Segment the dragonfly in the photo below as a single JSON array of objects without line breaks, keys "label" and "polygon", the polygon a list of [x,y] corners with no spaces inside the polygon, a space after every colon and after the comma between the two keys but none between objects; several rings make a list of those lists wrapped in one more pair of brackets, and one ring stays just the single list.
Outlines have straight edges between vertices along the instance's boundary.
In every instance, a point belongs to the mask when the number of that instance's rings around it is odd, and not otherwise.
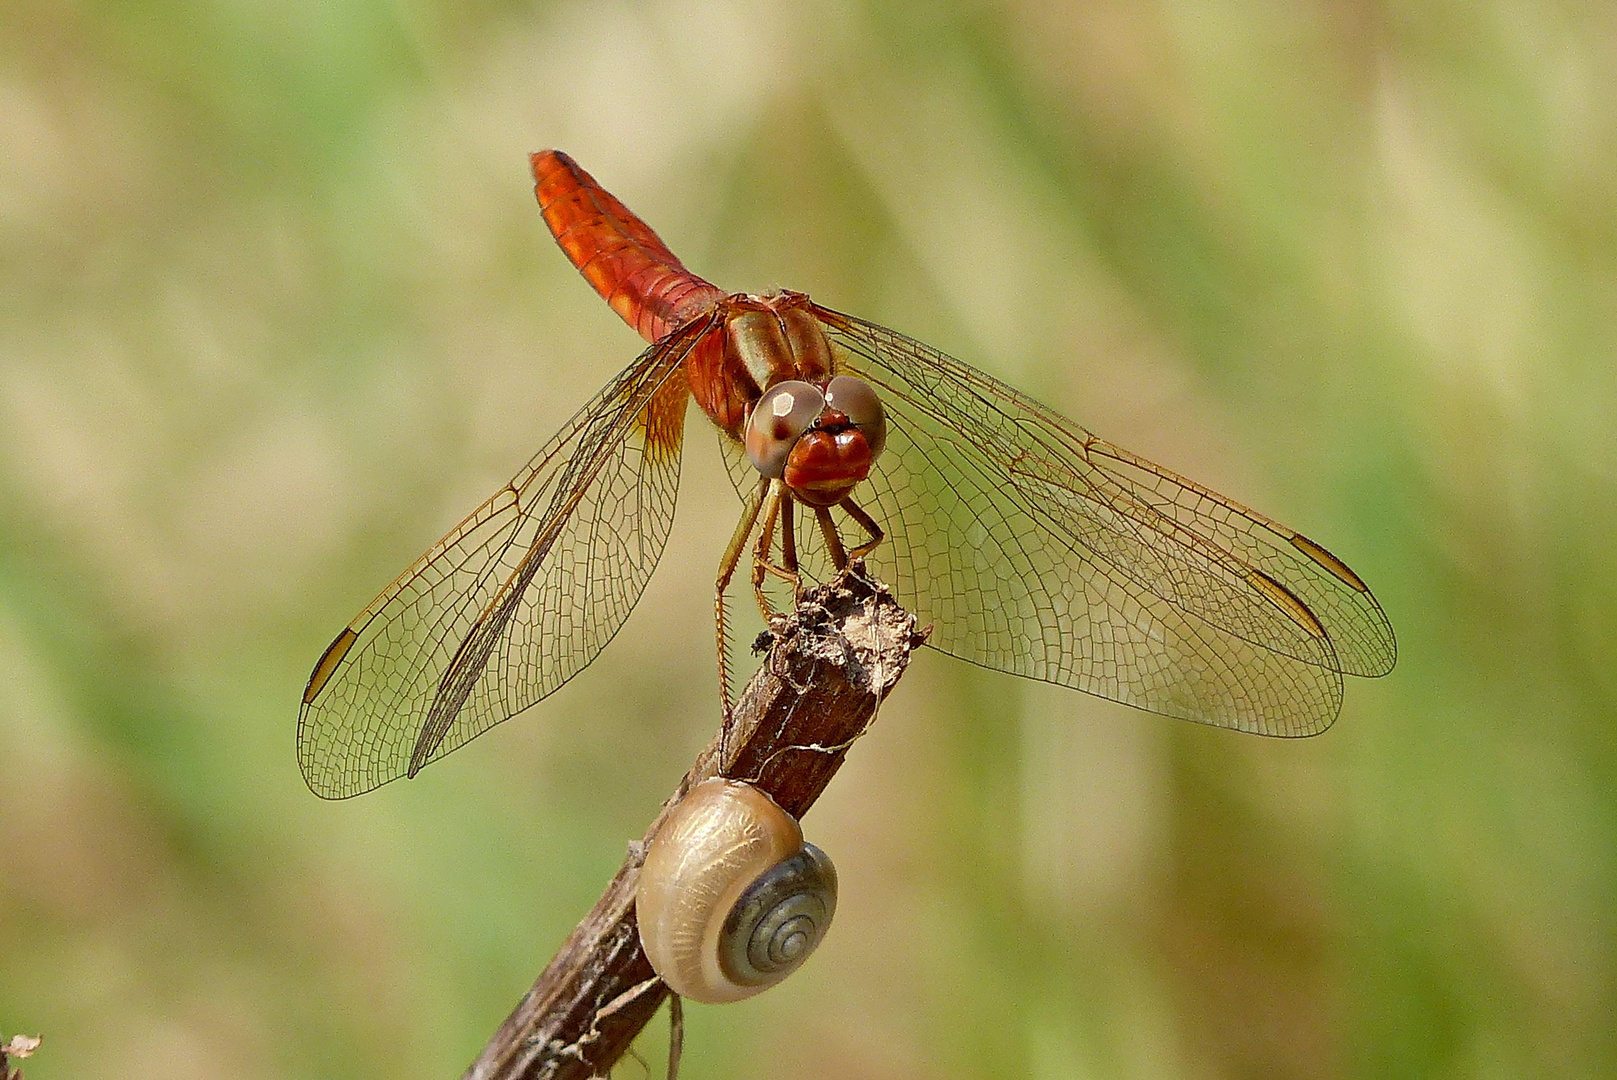
[{"label": "dragonfly", "polygon": [[743,509],[716,575],[715,604],[722,710],[728,718],[727,589],[749,551],[754,598],[767,619],[770,587],[823,577],[859,557],[931,631],[929,646],[988,668],[1076,689],[1152,712],[1266,736],[1309,736],[1327,729],[1341,711],[1345,675],[1379,677],[1393,669],[1397,647],[1389,620],[1361,577],[1317,541],[1107,441],[990,376],[902,334],[819,305],[802,293],[728,294],[686,269],[652,230],[564,153],[552,150],[530,156],[542,216],[565,254],[607,303],[649,343],[512,478],[399,576],[344,628],[317,661],[303,692],[298,727],[298,763],[311,790],[327,799],[355,796],[419,770],[554,692],[592,662],[629,616],[663,551],[673,521],[686,413],[693,398],[717,430]]}]

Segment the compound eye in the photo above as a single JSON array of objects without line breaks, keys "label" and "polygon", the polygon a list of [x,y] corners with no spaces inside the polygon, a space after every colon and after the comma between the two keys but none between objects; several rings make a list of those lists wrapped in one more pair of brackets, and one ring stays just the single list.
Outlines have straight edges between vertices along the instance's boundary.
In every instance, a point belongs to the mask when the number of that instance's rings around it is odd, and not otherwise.
[{"label": "compound eye", "polygon": [[795,443],[823,412],[827,400],[821,391],[809,383],[796,380],[788,380],[776,384],[766,390],[754,408],[746,427],[745,446],[749,459],[763,476],[778,479],[783,476],[788,458]]},{"label": "compound eye", "polygon": [[884,409],[874,388],[864,380],[852,376],[840,375],[831,380],[826,387],[825,398],[828,408],[844,413],[864,436],[869,448],[872,461],[880,455],[885,445],[886,430]]}]

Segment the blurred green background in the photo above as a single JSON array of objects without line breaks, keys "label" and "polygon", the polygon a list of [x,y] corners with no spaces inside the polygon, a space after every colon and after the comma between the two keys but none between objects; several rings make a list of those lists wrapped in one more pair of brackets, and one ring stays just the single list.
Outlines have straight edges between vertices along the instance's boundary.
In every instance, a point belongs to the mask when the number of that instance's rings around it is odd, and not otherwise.
[{"label": "blurred green background", "polygon": [[[918,337],[1022,387],[1105,436],[1261,508],[1326,543],[1370,581],[1399,631],[1401,663],[1385,681],[1352,681],[1336,728],[1300,744],[1211,731],[923,655],[805,827],[839,862],[845,889],[837,930],[804,972],[751,1003],[689,1010],[685,1077],[1588,1077],[1617,1075],[1617,18],[1610,5],[1434,2],[784,4],[737,0],[549,4],[281,0],[7,0],[0,8],[0,1032],[45,1035],[27,1077],[447,1077],[459,1074],[595,896],[716,723],[708,597],[735,506],[711,436],[692,422],[675,536],[641,606],[601,659],[560,693],[411,781],[338,805],[305,790],[292,753],[298,698],[312,663],[353,612],[492,489],[641,347],[555,250],[533,201],[525,154],[559,145],[649,220],[693,269],[729,289],[791,288]],[[658,1021],[617,1076],[660,1075],[666,1029]]]}]

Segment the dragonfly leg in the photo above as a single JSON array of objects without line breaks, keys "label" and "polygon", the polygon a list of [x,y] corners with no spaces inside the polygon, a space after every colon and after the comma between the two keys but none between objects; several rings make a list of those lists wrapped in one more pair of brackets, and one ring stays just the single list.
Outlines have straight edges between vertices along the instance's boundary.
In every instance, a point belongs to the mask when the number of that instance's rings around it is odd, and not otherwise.
[{"label": "dragonfly leg", "polygon": [[786,507],[781,519],[783,567],[797,583],[794,593],[794,599],[801,600],[801,581],[795,541],[795,506],[788,493]]},{"label": "dragonfly leg", "polygon": [[[784,486],[777,483],[769,497],[755,549],[752,582],[759,609],[767,625],[774,614],[763,588],[766,575],[772,574],[792,584],[795,598],[800,590],[800,580],[795,563],[795,545],[790,541],[793,506],[791,496]],[[784,567],[771,564],[769,557],[777,525],[781,526]]]},{"label": "dragonfly leg", "polygon": [[843,499],[839,505],[851,517],[869,534],[870,539],[854,548],[849,554],[854,558],[863,558],[878,547],[885,538],[885,533],[877,522],[852,500],[851,496]]},{"label": "dragonfly leg", "polygon": [[732,715],[732,707],[729,694],[729,664],[725,640],[727,619],[725,594],[762,507],[765,495],[771,483],[768,478],[760,477],[759,483],[747,499],[741,517],[721,560],[715,592],[716,640],[722,716],[726,732]]},{"label": "dragonfly leg", "polygon": [[825,540],[834,568],[839,572],[846,567],[848,558],[846,550],[830,514],[829,507],[815,507],[816,517]]}]

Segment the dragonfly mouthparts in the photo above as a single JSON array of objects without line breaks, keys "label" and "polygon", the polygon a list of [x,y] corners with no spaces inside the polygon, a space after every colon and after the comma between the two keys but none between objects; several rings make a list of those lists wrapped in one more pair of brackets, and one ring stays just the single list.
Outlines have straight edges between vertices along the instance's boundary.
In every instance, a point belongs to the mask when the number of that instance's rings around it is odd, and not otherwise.
[{"label": "dragonfly mouthparts", "polygon": [[864,434],[843,415],[827,424],[823,417],[797,441],[788,458],[783,479],[791,490],[811,505],[830,506],[840,502],[857,484],[868,476],[873,460],[870,446]]}]

